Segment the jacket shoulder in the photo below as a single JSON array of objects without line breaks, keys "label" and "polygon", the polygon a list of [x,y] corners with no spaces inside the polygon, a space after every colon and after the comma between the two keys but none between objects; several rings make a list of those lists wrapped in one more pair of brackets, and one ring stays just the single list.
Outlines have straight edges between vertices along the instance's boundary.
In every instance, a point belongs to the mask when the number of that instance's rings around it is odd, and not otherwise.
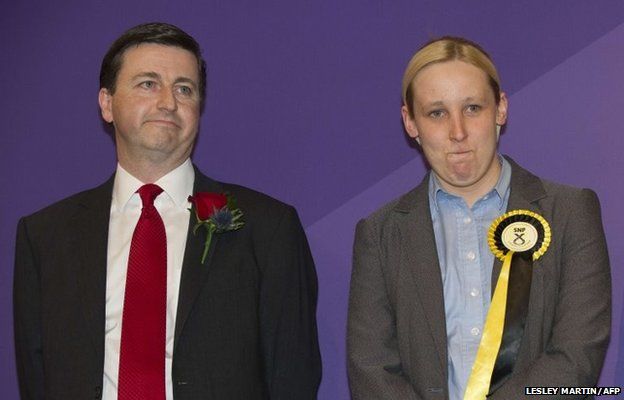
[{"label": "jacket shoulder", "polygon": [[221,187],[234,198],[237,206],[243,213],[243,219],[248,226],[252,227],[252,231],[256,232],[262,235],[269,235],[280,225],[285,221],[289,224],[294,224],[297,226],[302,226],[296,209],[292,206],[261,192],[240,185],[220,182]]},{"label": "jacket shoulder", "polygon": [[404,195],[396,198],[385,204],[362,219],[361,221],[367,224],[378,225],[383,225],[393,213],[397,206],[400,202]]},{"label": "jacket shoulder", "polygon": [[422,212],[429,212],[428,193],[428,176],[425,176],[421,184],[413,189],[394,199],[383,205],[361,220],[360,223],[369,224],[376,226],[381,226],[385,225],[396,217],[400,215],[413,212],[420,216]]},{"label": "jacket shoulder", "polygon": [[548,201],[558,202],[561,201],[569,201],[577,199],[582,199],[586,197],[597,197],[594,191],[590,189],[577,187],[548,180],[536,175],[520,166],[512,159],[507,156],[504,157],[510,162],[512,169],[511,183],[512,193],[515,189],[530,201],[546,197]]},{"label": "jacket shoulder", "polygon": [[541,179],[543,185],[546,192],[551,196],[567,198],[581,196],[585,195],[590,193],[595,195],[595,193],[592,189],[588,188],[583,188],[551,181],[546,179]]},{"label": "jacket shoulder", "polygon": [[85,204],[92,204],[96,202],[107,203],[110,207],[110,199],[112,195],[112,185],[113,179],[112,177],[104,183],[96,187],[79,192],[62,199],[51,204],[22,218],[22,220],[31,225],[36,225],[45,224],[49,222],[58,223],[69,218]]},{"label": "jacket shoulder", "polygon": [[542,183],[547,196],[541,204],[545,209],[550,211],[552,220],[560,222],[575,220],[580,217],[579,213],[586,215],[601,215],[601,208],[599,199],[597,195],[592,189],[586,188],[582,188],[541,179]]}]

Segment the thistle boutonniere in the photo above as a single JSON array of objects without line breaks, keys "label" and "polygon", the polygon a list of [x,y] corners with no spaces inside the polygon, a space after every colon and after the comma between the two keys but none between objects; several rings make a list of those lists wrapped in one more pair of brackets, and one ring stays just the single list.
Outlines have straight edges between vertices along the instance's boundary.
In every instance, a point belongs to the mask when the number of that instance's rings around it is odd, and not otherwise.
[{"label": "thistle boutonniere", "polygon": [[196,214],[197,222],[193,229],[193,233],[197,235],[197,231],[200,227],[204,227],[207,233],[201,263],[204,264],[211,242],[214,233],[222,233],[239,229],[245,224],[242,219],[243,213],[236,205],[234,198],[228,194],[204,192],[198,192],[193,196],[189,196],[188,200],[193,205],[188,210]]}]

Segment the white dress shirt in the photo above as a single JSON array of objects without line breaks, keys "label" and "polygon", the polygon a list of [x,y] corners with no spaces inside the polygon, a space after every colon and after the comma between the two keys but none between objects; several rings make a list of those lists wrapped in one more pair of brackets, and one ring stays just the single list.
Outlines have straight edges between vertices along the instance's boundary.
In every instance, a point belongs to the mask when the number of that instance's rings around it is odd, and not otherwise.
[{"label": "white dress shirt", "polygon": [[[132,236],[141,212],[142,204],[140,197],[136,191],[144,184],[118,165],[114,181],[110,214],[108,239],[105,324],[105,347],[103,389],[103,400],[117,400],[118,376],[122,322],[127,266]],[[175,324],[180,280],[189,222],[189,212],[190,204],[187,199],[192,193],[195,173],[191,162],[188,158],[184,163],[154,183],[164,190],[155,200],[154,204],[163,220],[165,226],[167,241],[167,300],[165,361],[166,383],[166,400],[173,400],[173,393],[171,373]]]}]

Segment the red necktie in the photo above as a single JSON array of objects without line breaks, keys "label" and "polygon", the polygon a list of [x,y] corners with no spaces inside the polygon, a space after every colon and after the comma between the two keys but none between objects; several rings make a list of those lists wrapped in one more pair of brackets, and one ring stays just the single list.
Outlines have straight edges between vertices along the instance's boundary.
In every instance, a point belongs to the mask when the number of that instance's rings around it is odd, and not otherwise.
[{"label": "red necktie", "polygon": [[166,320],[166,282],[167,270],[166,233],[162,219],[154,206],[154,199],[163,191],[158,185],[146,184],[138,190],[143,206],[140,217],[133,233],[128,262],[122,322],[122,328],[118,385],[118,400],[165,400],[165,352]]}]

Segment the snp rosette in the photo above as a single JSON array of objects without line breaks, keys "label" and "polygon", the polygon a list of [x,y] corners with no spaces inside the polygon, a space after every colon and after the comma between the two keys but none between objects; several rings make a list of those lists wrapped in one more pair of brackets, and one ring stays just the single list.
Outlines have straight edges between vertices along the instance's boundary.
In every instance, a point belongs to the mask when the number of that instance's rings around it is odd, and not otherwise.
[{"label": "snp rosette", "polygon": [[534,212],[527,210],[513,210],[506,213],[494,220],[488,232],[488,243],[493,254],[503,262],[507,254],[511,251],[518,254],[530,254],[533,261],[537,260],[546,252],[551,241],[551,231],[549,223],[540,215]]}]

